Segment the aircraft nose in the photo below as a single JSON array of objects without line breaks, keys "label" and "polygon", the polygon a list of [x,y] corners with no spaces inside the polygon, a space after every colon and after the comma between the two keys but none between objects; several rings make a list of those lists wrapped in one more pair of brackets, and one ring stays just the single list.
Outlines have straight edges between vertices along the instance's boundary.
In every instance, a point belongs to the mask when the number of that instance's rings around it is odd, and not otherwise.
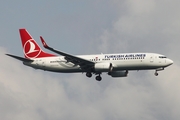
[{"label": "aircraft nose", "polygon": [[174,62],[170,59],[166,59],[168,60],[166,61],[168,65],[172,65],[173,63]]}]

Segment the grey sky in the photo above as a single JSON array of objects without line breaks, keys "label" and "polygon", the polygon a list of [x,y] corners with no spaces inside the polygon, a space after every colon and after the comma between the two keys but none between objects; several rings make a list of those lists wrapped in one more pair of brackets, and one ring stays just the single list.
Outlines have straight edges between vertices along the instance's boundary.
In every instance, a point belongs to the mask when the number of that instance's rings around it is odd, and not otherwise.
[{"label": "grey sky", "polygon": [[[17,120],[33,120],[54,120],[65,119],[107,120],[111,119],[134,120],[144,119],[149,120],[175,120],[180,119],[180,95],[180,79],[179,75],[180,69],[179,41],[180,37],[180,15],[179,10],[180,1],[176,0],[146,0],[110,0],[76,0],[73,2],[68,0],[50,1],[41,0],[37,1],[33,0],[29,1],[18,0],[14,1],[6,1],[0,2],[0,14],[1,18],[0,27],[0,56],[1,60],[0,69],[0,119],[4,120],[8,120],[12,119]],[[47,42],[52,46],[63,51],[74,54],[114,53],[127,52],[153,52],[163,54],[172,59],[174,64],[160,73],[158,77],[154,77],[154,71],[137,71],[130,72],[128,78],[119,78],[115,79],[103,74],[103,80],[100,82],[95,81],[94,78],[86,78],[84,74],[57,74],[44,71],[35,70],[22,65],[21,62],[15,60],[4,55],[6,52],[18,55],[23,56],[18,30],[20,28],[26,28],[39,43],[39,36],[42,35]]]}]

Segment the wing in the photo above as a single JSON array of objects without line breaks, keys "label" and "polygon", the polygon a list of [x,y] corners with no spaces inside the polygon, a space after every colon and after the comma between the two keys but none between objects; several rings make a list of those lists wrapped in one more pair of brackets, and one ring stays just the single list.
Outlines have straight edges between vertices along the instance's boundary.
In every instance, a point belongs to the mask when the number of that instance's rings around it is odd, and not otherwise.
[{"label": "wing", "polygon": [[66,62],[70,62],[76,65],[79,65],[81,68],[82,69],[86,71],[92,70],[90,69],[93,67],[94,67],[95,62],[90,61],[76,56],[70,54],[60,51],[59,51],[55,49],[53,49],[53,48],[48,46],[45,41],[42,37],[41,35],[40,37],[41,41],[44,47],[45,48],[60,55],[64,56],[64,58],[68,61]]}]

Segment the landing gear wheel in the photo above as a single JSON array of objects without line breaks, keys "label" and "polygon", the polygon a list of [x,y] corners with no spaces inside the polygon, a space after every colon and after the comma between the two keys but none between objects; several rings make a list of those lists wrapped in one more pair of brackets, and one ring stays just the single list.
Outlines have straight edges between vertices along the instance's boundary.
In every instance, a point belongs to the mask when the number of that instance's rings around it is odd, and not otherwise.
[{"label": "landing gear wheel", "polygon": [[96,79],[97,81],[101,81],[102,79],[103,78],[99,75],[95,77],[97,78]]},{"label": "landing gear wheel", "polygon": [[86,75],[86,76],[90,78],[91,76],[92,78],[92,73],[91,72],[87,72]]},{"label": "landing gear wheel", "polygon": [[154,76],[158,76],[157,70],[154,74],[156,75]]}]

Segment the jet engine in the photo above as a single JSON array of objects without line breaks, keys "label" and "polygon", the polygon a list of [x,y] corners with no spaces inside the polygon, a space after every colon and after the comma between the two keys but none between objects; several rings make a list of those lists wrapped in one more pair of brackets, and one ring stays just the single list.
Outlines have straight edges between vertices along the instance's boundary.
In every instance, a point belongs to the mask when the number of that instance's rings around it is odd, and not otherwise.
[{"label": "jet engine", "polygon": [[128,73],[128,71],[113,71],[111,72],[110,72],[107,74],[113,77],[127,77]]},{"label": "jet engine", "polygon": [[98,72],[111,72],[113,70],[113,66],[112,63],[96,63],[94,67],[95,71]]}]

